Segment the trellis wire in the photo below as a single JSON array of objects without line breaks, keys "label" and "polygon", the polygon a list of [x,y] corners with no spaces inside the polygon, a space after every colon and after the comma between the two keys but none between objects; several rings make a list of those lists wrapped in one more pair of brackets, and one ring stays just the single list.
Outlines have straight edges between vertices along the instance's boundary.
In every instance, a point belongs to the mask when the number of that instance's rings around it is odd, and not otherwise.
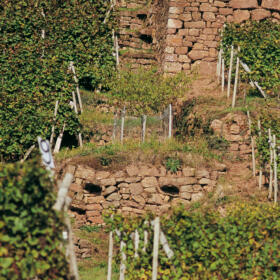
[{"label": "trellis wire", "polygon": [[[263,173],[261,164],[260,163],[259,178],[259,189],[263,188],[262,187],[262,179]],[[261,137],[261,123],[259,119],[258,122],[258,129],[259,131],[258,136]]]}]

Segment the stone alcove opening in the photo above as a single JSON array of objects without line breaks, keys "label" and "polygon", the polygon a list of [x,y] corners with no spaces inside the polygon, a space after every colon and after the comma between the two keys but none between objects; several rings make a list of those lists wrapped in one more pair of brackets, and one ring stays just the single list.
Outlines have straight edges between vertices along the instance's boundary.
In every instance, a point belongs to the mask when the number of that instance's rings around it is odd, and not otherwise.
[{"label": "stone alcove opening", "polygon": [[70,206],[70,208],[69,209],[73,212],[77,213],[79,215],[85,215],[86,214],[86,210],[79,208],[78,208],[74,206]]},{"label": "stone alcove opening", "polygon": [[153,39],[151,35],[143,34],[141,34],[140,37],[141,40],[148,44],[152,44],[153,43]]},{"label": "stone alcove opening", "polygon": [[145,21],[147,18],[147,14],[137,14],[137,18],[143,21]]},{"label": "stone alcove opening", "polygon": [[178,196],[180,191],[178,187],[173,185],[165,185],[161,187],[161,189],[166,195],[173,196]]},{"label": "stone alcove opening", "polygon": [[86,183],[84,187],[85,190],[92,194],[97,195],[101,195],[102,189],[102,187],[98,185],[91,183]]}]

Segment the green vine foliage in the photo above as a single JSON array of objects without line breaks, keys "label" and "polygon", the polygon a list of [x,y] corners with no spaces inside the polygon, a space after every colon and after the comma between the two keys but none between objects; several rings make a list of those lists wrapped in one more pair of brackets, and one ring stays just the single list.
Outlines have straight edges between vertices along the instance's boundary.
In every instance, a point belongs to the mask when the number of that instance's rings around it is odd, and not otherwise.
[{"label": "green vine foliage", "polygon": [[268,104],[261,109],[259,113],[259,118],[261,125],[261,129],[258,128],[257,122],[254,122],[252,131],[256,138],[257,153],[257,157],[259,162],[259,166],[263,169],[270,165],[270,147],[268,130],[271,129],[271,135],[275,135],[276,139],[277,159],[276,159],[278,171],[278,179],[280,179],[280,152],[278,147],[280,147],[280,120],[279,111],[273,112]]},{"label": "green vine foliage", "polygon": [[[279,279],[280,268],[279,264],[280,256],[279,252],[280,240],[280,225],[279,221],[280,215],[279,207],[272,207],[267,205],[240,203],[231,207],[225,217],[221,217],[219,213],[211,212],[204,213],[197,210],[186,210],[182,207],[177,209],[169,216],[161,217],[161,228],[167,238],[169,245],[174,253],[173,259],[169,260],[160,245],[159,258],[158,279],[165,280],[173,279],[188,280],[228,279],[245,280]],[[125,251],[127,258],[127,266],[126,279],[151,279],[152,269],[152,242],[149,242],[145,253],[143,250],[144,230],[149,231],[149,240],[153,240],[153,231],[144,221],[151,221],[151,216],[140,218],[124,218],[116,214],[112,220],[108,214],[107,222],[111,230],[118,229],[122,232],[122,238],[126,243]],[[139,257],[134,259],[134,248],[133,241],[130,235],[137,229],[140,235]],[[120,238],[116,237],[118,243]],[[116,259],[118,263],[120,256]]]},{"label": "green vine foliage", "polygon": [[131,115],[140,116],[144,114],[151,114],[161,112],[171,103],[173,103],[177,98],[182,96],[187,91],[190,84],[190,78],[184,73],[179,73],[173,76],[165,76],[155,68],[148,69],[144,68],[132,69],[128,66],[124,68],[114,75],[107,85],[109,89],[109,99],[111,103],[116,105],[119,109],[126,105],[126,109]]},{"label": "green vine foliage", "polygon": [[250,67],[251,74],[247,75],[241,66],[241,77],[246,80],[251,79],[258,82],[270,97],[279,94],[280,86],[280,39],[280,25],[269,20],[265,21],[257,22],[251,21],[244,24],[227,24],[224,30],[222,40],[221,46],[223,49],[227,67],[229,66],[231,46],[233,45],[236,51],[239,46],[241,51],[237,53],[240,59]]},{"label": "green vine foliage", "polygon": [[69,269],[62,247],[62,232],[64,225],[59,214],[52,209],[55,202],[54,187],[50,180],[49,173],[45,169],[38,167],[41,163],[36,158],[24,164],[17,163],[13,164],[0,165],[0,279],[22,280],[27,279],[43,279],[47,280],[52,279],[68,279]]},{"label": "green vine foliage", "polygon": [[[109,8],[109,1],[97,1],[69,0],[65,1],[27,0],[3,0],[0,5],[0,121],[1,125],[0,134],[0,152],[3,161],[17,161],[36,140],[39,135],[46,138],[50,137],[52,125],[55,124],[57,135],[66,122],[66,132],[71,135],[76,135],[81,128],[78,118],[68,104],[72,99],[72,92],[76,87],[72,74],[69,68],[70,60],[74,62],[79,80],[93,87],[100,83],[113,71],[114,59],[112,52],[113,41],[112,36],[112,29],[115,22],[114,12],[111,12],[106,23],[103,23]],[[54,123],[53,116],[56,100],[60,101],[57,119]],[[42,39],[42,30],[45,30],[45,39]]]}]

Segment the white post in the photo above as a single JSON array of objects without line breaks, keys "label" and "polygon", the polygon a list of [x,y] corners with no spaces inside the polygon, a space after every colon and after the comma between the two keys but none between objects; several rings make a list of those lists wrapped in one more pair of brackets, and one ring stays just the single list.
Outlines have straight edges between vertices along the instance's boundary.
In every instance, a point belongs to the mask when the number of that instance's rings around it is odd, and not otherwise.
[{"label": "white post", "polygon": [[135,254],[134,256],[135,258],[139,257],[138,251],[139,247],[139,233],[137,229],[136,228],[134,239]]},{"label": "white post", "polygon": [[222,50],[221,48],[218,55],[217,70],[217,77],[218,81],[220,81],[221,71],[222,54]]},{"label": "white post", "polygon": [[62,130],[61,130],[56,142],[54,150],[54,153],[58,153],[60,149],[63,136],[66,124],[64,122],[63,126]]},{"label": "white post", "polygon": [[234,89],[233,93],[232,104],[232,108],[236,107],[235,106],[236,100],[237,89],[238,85],[238,80],[239,70],[240,60],[238,56],[237,57],[236,67],[235,80]]},{"label": "white post", "polygon": [[228,99],[230,96],[231,80],[232,72],[233,62],[234,52],[234,48],[235,47],[231,46],[231,51],[230,64],[228,76],[228,82],[227,95]]},{"label": "white post", "polygon": [[172,117],[172,106],[173,105],[169,104],[169,121],[168,134],[168,138],[171,138],[172,136],[172,120],[173,122]]},{"label": "white post", "polygon": [[70,65],[70,67],[72,71],[74,76],[74,80],[76,84],[76,90],[78,98],[80,109],[82,114],[83,112],[83,107],[81,97],[79,88],[78,79],[76,75],[75,66],[74,68],[74,64],[71,60]]},{"label": "white post", "polygon": [[272,169],[273,161],[273,156],[272,143],[272,139],[271,130],[269,127],[268,131],[269,137],[270,154],[270,168],[269,185],[269,191],[268,198],[271,199],[272,197],[273,179],[273,167]]},{"label": "white post", "polygon": [[107,280],[111,280],[112,276],[112,267],[113,251],[113,232],[110,232],[109,235],[109,244],[108,261],[108,267]]},{"label": "white post", "polygon": [[115,112],[114,115],[113,131],[112,136],[112,140],[114,141],[116,138],[117,124],[117,112]]},{"label": "white post", "polygon": [[[148,244],[148,232],[146,229],[144,232],[144,241],[143,252],[146,252],[146,248]],[[149,223],[146,221],[143,223],[146,225]]]},{"label": "white post", "polygon": [[[53,140],[54,138],[55,126],[53,123],[52,128],[52,130],[50,140],[50,144],[52,147]],[[57,114],[58,108],[58,103],[59,105],[58,99],[55,104],[54,118],[53,121],[55,122]]]},{"label": "white post", "polygon": [[125,274],[126,264],[125,266],[126,256],[124,250],[126,244],[125,243],[122,239],[121,242],[120,248],[121,252],[121,257],[120,272],[120,276],[119,280],[124,280],[125,278]]},{"label": "white post", "polygon": [[146,126],[147,116],[145,115],[143,115],[141,119],[142,121],[142,143],[146,142],[145,141],[146,130]]},{"label": "white post", "polygon": [[125,105],[124,107],[121,114],[121,131],[120,140],[122,144],[123,142],[124,134],[124,130],[125,116],[125,112],[126,110]]},{"label": "white post", "polygon": [[160,232],[160,242],[168,258],[171,259],[174,255],[174,253],[170,248],[166,238],[163,232],[161,230]]},{"label": "white post", "polygon": [[251,127],[251,122],[249,110],[248,112],[247,110],[248,122],[250,135],[251,141],[252,158],[252,162],[253,176],[256,176],[256,170],[255,153],[255,149],[254,138],[252,134]]},{"label": "white post", "polygon": [[278,188],[277,167],[277,161],[276,144],[276,135],[273,135],[273,153],[274,169],[274,202],[275,206],[277,204]]},{"label": "white post", "polygon": [[[75,94],[75,92],[72,92],[72,96],[73,100],[74,108],[75,113],[78,114],[77,105]],[[83,147],[83,145],[82,136],[80,132],[79,131],[78,138],[79,146],[82,147]]]},{"label": "white post", "polygon": [[223,57],[222,59],[222,92],[224,92],[225,80],[225,61]]},{"label": "white post", "polygon": [[[260,163],[259,178],[259,189],[263,188],[262,187],[262,179],[263,173],[261,163]],[[259,132],[258,134],[260,138],[261,136],[261,123],[259,119],[258,121],[258,127]]]},{"label": "white post", "polygon": [[152,276],[152,280],[156,280],[157,278],[158,259],[159,244],[160,226],[160,222],[159,217],[157,217],[154,222],[154,233],[153,250],[153,265]]}]

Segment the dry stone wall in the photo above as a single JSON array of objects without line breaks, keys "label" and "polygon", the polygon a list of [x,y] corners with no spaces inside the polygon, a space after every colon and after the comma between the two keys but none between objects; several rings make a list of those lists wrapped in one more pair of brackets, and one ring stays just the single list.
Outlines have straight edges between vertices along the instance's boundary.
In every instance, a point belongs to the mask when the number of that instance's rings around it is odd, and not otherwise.
[{"label": "dry stone wall", "polygon": [[[121,5],[122,9],[120,15],[120,42],[122,54],[122,63],[130,62],[136,67],[140,65],[157,65],[169,73],[175,73],[181,71],[189,72],[193,64],[199,64],[202,60],[211,70],[211,66],[217,57],[217,49],[220,38],[220,31],[225,22],[234,22],[239,23],[249,20],[263,20],[267,18],[271,18],[275,21],[279,21],[280,17],[280,1],[276,0],[187,0],[151,1],[151,4],[147,5],[148,1],[133,0],[133,1],[124,1]],[[142,6],[146,7],[141,10]]]},{"label": "dry stone wall", "polygon": [[131,165],[124,169],[116,172],[104,171],[97,171],[87,166],[79,165],[69,165],[63,169],[62,173],[69,172],[73,174],[75,179],[70,188],[69,193],[72,199],[72,203],[70,207],[78,227],[85,224],[103,224],[102,211],[111,207],[115,208],[123,214],[133,214],[140,215],[148,211],[159,214],[165,212],[172,206],[179,203],[188,204],[192,202],[200,200],[207,192],[212,191],[217,184],[219,176],[224,175],[227,169],[224,164],[220,163],[210,170],[203,168],[195,169],[187,166],[175,174],[171,174],[162,166],[157,167],[150,165]]}]

